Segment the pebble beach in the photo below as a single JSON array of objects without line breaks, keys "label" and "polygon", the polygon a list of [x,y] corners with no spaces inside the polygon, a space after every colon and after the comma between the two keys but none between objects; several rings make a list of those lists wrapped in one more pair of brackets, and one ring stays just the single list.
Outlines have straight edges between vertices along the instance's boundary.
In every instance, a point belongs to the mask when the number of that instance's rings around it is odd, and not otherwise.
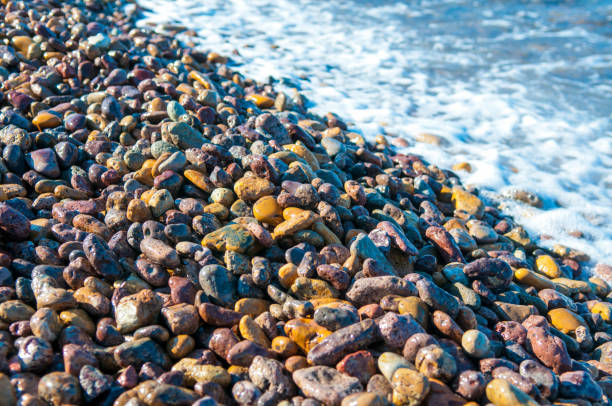
[{"label": "pebble beach", "polygon": [[[365,135],[339,114],[314,112],[306,96],[233,69],[232,55],[192,46],[183,39],[189,27],[150,28],[140,23],[144,12],[138,5],[122,1],[2,1],[0,37],[0,406],[77,405],[149,406],[276,405],[288,406],[483,405],[609,405],[612,392],[612,267],[566,245],[541,246],[520,223],[475,187],[461,180],[470,163],[433,162],[414,152],[404,138],[390,134]],[[526,194],[514,197],[530,202],[535,197]]]}]

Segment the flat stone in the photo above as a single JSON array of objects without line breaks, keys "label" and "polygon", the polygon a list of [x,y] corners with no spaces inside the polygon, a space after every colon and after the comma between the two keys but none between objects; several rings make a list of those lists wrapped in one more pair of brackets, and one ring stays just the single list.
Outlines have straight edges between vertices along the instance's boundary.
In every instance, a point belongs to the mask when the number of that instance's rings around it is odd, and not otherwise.
[{"label": "flat stone", "polygon": [[334,406],[339,406],[344,398],[349,395],[364,390],[358,379],[341,373],[334,368],[323,366],[314,366],[307,368],[299,369],[293,373],[293,380],[306,396],[311,397],[327,405]]},{"label": "flat stone", "polygon": [[202,245],[210,249],[222,252],[228,250],[237,252],[242,254],[246,254],[254,247],[255,239],[249,231],[241,225],[237,224],[230,224],[210,233],[206,235],[202,241]]},{"label": "flat stone", "polygon": [[54,150],[50,148],[41,149],[35,150],[25,155],[26,161],[29,167],[44,176],[51,178],[57,178],[60,174],[60,169]]},{"label": "flat stone", "polygon": [[365,348],[370,344],[378,340],[379,336],[378,328],[372,319],[367,319],[336,331],[326,337],[309,351],[307,358],[312,363],[320,365],[334,365],[349,353]]},{"label": "flat stone", "polygon": [[236,290],[236,283],[233,275],[225,268],[219,265],[207,265],[202,268],[199,273],[199,282],[205,294],[215,302],[224,306],[232,306],[237,299]]},{"label": "flat stone", "polygon": [[149,338],[143,338],[126,342],[116,347],[114,351],[114,358],[116,363],[121,367],[134,366],[135,368],[139,368],[147,362],[152,362],[164,368],[169,368],[171,363],[169,357],[161,347]]},{"label": "flat stone", "polygon": [[392,266],[384,255],[367,235],[361,233],[353,243],[350,248],[351,253],[356,255],[363,260],[370,258],[376,261],[381,265],[384,272],[388,275],[395,275],[397,274]]}]

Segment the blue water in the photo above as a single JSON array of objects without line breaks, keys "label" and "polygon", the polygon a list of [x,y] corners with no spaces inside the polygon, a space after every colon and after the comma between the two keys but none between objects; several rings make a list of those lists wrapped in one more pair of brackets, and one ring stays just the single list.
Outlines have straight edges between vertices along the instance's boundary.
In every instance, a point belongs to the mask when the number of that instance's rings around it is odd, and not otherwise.
[{"label": "blue water", "polygon": [[[527,227],[534,239],[544,234],[555,238],[541,241],[547,246],[559,242],[585,251],[597,261],[612,262],[612,1],[420,1],[416,2],[368,1],[208,0],[137,0],[138,4],[151,10],[143,23],[178,23],[198,32],[198,38],[188,38],[204,49],[212,49],[231,56],[236,69],[261,81],[273,75],[290,95],[295,86],[314,103],[315,112],[333,111],[348,119],[354,128],[371,137],[379,133],[405,138],[412,144],[409,148],[445,169],[462,160],[472,163],[473,173],[461,173],[465,183],[474,184]],[[541,210],[504,198],[512,188],[537,193],[545,203]],[[421,132],[440,136],[441,145],[431,145],[413,140]],[[586,237],[577,239],[567,233],[578,230]]]}]

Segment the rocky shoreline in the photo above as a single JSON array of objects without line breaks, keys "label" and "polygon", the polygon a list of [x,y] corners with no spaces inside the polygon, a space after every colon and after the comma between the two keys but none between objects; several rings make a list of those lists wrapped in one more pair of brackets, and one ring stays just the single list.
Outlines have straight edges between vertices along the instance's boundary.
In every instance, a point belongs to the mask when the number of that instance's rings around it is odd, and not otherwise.
[{"label": "rocky shoreline", "polygon": [[321,118],[309,112],[300,93],[289,95],[232,71],[225,56],[196,50],[178,42],[174,36],[136,27],[137,10],[126,16],[124,2],[35,0],[3,2],[0,51],[1,102],[0,119],[0,405],[282,405],[533,405],[537,404],[604,405],[612,391],[612,268],[599,264],[590,278],[580,267],[585,255],[563,246],[551,251],[536,247],[522,227],[479,198],[477,190],[462,185],[456,174],[398,150],[402,139],[380,136],[370,143],[333,113]]}]

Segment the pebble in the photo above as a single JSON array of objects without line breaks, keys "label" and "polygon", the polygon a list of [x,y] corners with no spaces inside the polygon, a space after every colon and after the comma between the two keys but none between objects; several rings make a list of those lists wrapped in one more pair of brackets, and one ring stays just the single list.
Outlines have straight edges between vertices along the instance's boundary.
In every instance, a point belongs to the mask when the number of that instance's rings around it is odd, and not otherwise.
[{"label": "pebble", "polygon": [[251,233],[244,227],[238,224],[231,224],[210,233],[202,240],[202,246],[206,247],[212,250],[219,251],[232,251],[244,254],[248,253],[255,244],[255,239]]},{"label": "pebble", "polygon": [[585,321],[582,317],[571,311],[567,309],[563,308],[557,308],[549,311],[548,313],[548,317],[552,325],[564,333],[574,332],[578,327],[587,325]]},{"label": "pebble", "polygon": [[273,196],[264,196],[255,202],[253,206],[253,214],[256,219],[262,222],[270,225],[275,226],[279,224],[283,221],[282,214],[282,210],[277,201]]},{"label": "pebble", "polygon": [[363,389],[358,379],[341,373],[333,368],[325,366],[315,366],[307,368],[299,369],[293,373],[293,379],[296,384],[305,395],[313,398],[327,405],[334,406],[339,406],[344,398],[348,395],[362,391]]},{"label": "pebble", "polygon": [[601,402],[603,399],[603,392],[601,387],[595,381],[587,371],[572,371],[563,373],[559,377],[559,392],[562,397],[570,399],[577,398],[585,399],[592,402]]},{"label": "pebble", "polygon": [[47,111],[41,111],[33,118],[32,122],[40,131],[49,128],[53,128],[59,126],[62,122],[61,118],[57,115]]},{"label": "pebble", "polygon": [[406,368],[400,368],[395,371],[391,380],[391,385],[393,389],[393,403],[397,405],[417,405],[421,404],[430,391],[429,379],[424,375],[412,369]]},{"label": "pebble", "polygon": [[382,397],[378,395],[373,393],[363,392],[352,394],[344,398],[340,406],[359,406],[363,405],[374,406],[382,406],[386,404]]},{"label": "pebble", "polygon": [[3,395],[2,399],[0,402],[1,406],[13,406],[17,404],[17,398],[15,389],[12,384],[8,376],[4,373],[0,373],[0,391]]},{"label": "pebble", "polygon": [[351,246],[351,252],[364,260],[369,258],[375,260],[381,266],[384,273],[392,276],[396,274],[392,266],[387,259],[367,235],[361,234],[356,239]]},{"label": "pebble", "polygon": [[320,365],[330,365],[335,364],[345,355],[349,353],[365,347],[377,340],[379,335],[377,327],[373,320],[369,319],[343,328],[336,331],[326,337],[312,348],[310,350],[307,357],[309,362]]},{"label": "pebble", "polygon": [[411,362],[410,362],[400,355],[393,352],[383,352],[378,358],[377,364],[378,368],[387,380],[391,381],[394,374],[398,369],[403,368],[414,369],[414,367]]},{"label": "pebble", "polygon": [[346,293],[347,298],[359,306],[366,305],[372,303],[377,303],[386,295],[391,294],[401,296],[418,296],[418,292],[414,285],[409,281],[400,278],[395,276],[376,276],[378,277],[363,278],[356,280]]},{"label": "pebble", "polygon": [[202,267],[199,273],[199,282],[205,294],[212,300],[223,306],[232,306],[236,300],[235,279],[233,275],[226,269],[219,265],[207,265]]},{"label": "pebble", "polygon": [[452,190],[451,200],[454,204],[456,210],[463,211],[475,216],[477,218],[481,218],[484,213],[484,205],[480,199],[476,196],[466,191],[459,187],[455,186]]},{"label": "pebble", "polygon": [[521,362],[519,371],[521,376],[531,380],[536,386],[541,395],[547,398],[556,398],[558,393],[559,385],[559,381],[558,376],[549,369],[538,362],[533,360],[526,360]]},{"label": "pebble", "polygon": [[235,183],[234,190],[238,198],[247,202],[253,202],[265,196],[271,195],[274,190],[274,184],[267,179],[256,177],[251,178],[242,178]]},{"label": "pebble", "polygon": [[18,211],[4,203],[0,203],[0,232],[7,238],[13,239],[18,241],[26,239],[30,234],[31,223],[28,218]]},{"label": "pebble", "polygon": [[157,364],[163,368],[167,368],[170,364],[170,360],[168,356],[159,345],[149,338],[141,338],[121,344],[114,349],[114,359],[117,364],[122,367],[133,366],[138,369],[147,362],[151,362]]},{"label": "pebble", "polygon": [[57,178],[60,174],[60,168],[54,150],[50,148],[43,148],[30,152],[25,155],[26,162],[30,168],[42,175],[51,178]]},{"label": "pebble", "polygon": [[277,394],[284,398],[295,394],[295,386],[290,377],[284,369],[282,364],[276,360],[260,356],[256,356],[253,360],[249,368],[249,377],[254,384],[263,392],[272,392]]},{"label": "pebble", "polygon": [[490,352],[490,344],[488,339],[485,334],[480,331],[471,329],[464,332],[461,339],[461,343],[462,347],[467,354],[475,358],[484,358],[488,356]]},{"label": "pebble", "polygon": [[486,385],[486,395],[489,401],[496,406],[509,406],[513,405],[530,406],[536,406],[538,403],[528,395],[504,379],[493,379]]},{"label": "pebble", "polygon": [[133,295],[126,296],[120,299],[115,309],[115,318],[117,325],[117,329],[123,334],[132,332],[141,327],[151,324],[157,317],[162,305],[161,299],[152,291],[148,289],[144,289]]},{"label": "pebble", "polygon": [[79,382],[83,390],[85,400],[89,402],[98,397],[110,389],[112,382],[110,378],[102,373],[100,370],[93,366],[89,365],[84,365],[79,372]]},{"label": "pebble", "polygon": [[40,379],[38,386],[38,395],[45,401],[55,406],[66,404],[79,404],[82,396],[81,388],[78,379],[69,374],[64,372],[51,372]]},{"label": "pebble", "polygon": [[392,312],[388,312],[381,318],[377,320],[377,324],[380,335],[387,345],[398,350],[403,348],[408,338],[417,333],[425,333],[424,328],[408,314],[399,315]]},{"label": "pebble", "polygon": [[460,373],[455,381],[454,386],[456,392],[469,401],[475,401],[479,399],[484,395],[486,387],[486,381],[484,375],[480,372],[472,370],[468,370]]},{"label": "pebble", "polygon": [[140,244],[140,250],[147,258],[153,262],[169,268],[176,268],[180,263],[179,256],[175,250],[159,239],[145,237]]},{"label": "pebble", "polygon": [[53,350],[51,344],[47,341],[38,337],[30,336],[25,339],[21,344],[18,351],[17,356],[22,369],[22,370],[27,371],[40,372],[45,370],[53,361]]},{"label": "pebble", "polygon": [[495,292],[502,290],[508,286],[512,279],[513,275],[512,269],[510,267],[507,263],[501,260],[492,258],[481,258],[470,263],[463,268],[464,273],[470,278],[481,281],[487,287]]},{"label": "pebble", "polygon": [[527,340],[526,344],[533,354],[546,366],[550,368],[557,374],[562,373],[571,369],[571,360],[565,342],[560,338],[553,335],[543,327],[538,327],[534,326],[529,328],[527,332]]},{"label": "pebble", "polygon": [[439,379],[450,382],[457,372],[457,365],[454,357],[439,346],[435,344],[431,344],[418,350],[415,360],[415,365],[417,370],[429,378]]},{"label": "pebble", "polygon": [[418,291],[418,294],[421,300],[433,309],[439,310],[445,312],[453,318],[457,316],[459,309],[459,304],[456,298],[425,278],[422,278],[417,281],[415,285]]},{"label": "pebble", "polygon": [[370,378],[377,372],[376,367],[376,363],[372,354],[368,351],[361,350],[347,355],[336,365],[336,369],[345,374],[358,378],[362,385],[366,385]]},{"label": "pebble", "polygon": [[196,307],[190,304],[184,303],[180,303],[172,306],[161,308],[161,314],[173,335],[178,335],[187,334],[187,335],[195,333],[199,325],[199,316]]}]

